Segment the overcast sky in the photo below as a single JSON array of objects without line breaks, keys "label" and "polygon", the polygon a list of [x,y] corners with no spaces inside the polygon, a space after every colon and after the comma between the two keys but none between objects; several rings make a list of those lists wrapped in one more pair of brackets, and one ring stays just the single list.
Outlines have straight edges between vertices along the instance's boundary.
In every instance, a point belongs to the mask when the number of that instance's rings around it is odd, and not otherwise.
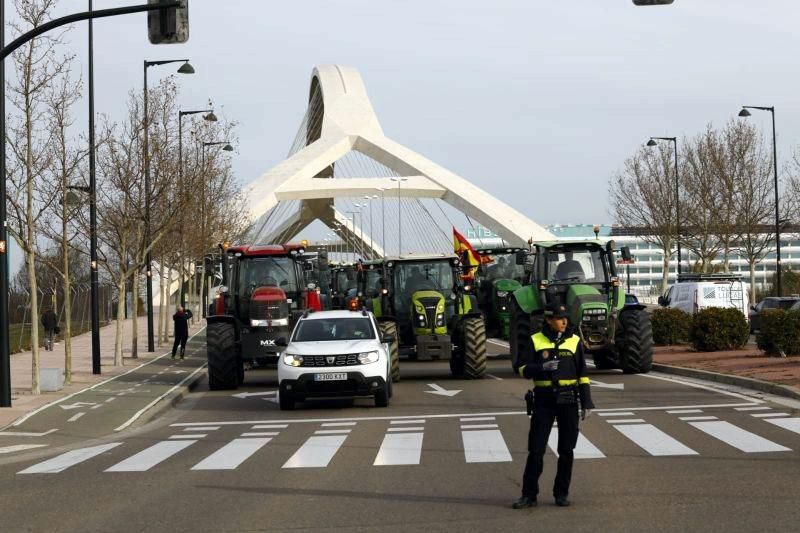
[{"label": "overcast sky", "polygon": [[[741,105],[776,105],[779,160],[786,161],[800,140],[800,105],[797,98],[800,3],[794,0],[676,0],[672,6],[641,8],[626,0],[281,0],[190,0],[190,40],[186,45],[153,46],[147,42],[145,14],[130,15],[95,21],[96,111],[120,117],[128,90],[142,88],[142,59],[190,58],[197,74],[180,78],[182,109],[198,109],[211,97],[220,113],[241,123],[234,167],[243,184],[250,182],[285,158],[305,110],[310,72],[315,64],[340,63],[358,68],[386,134],[484,188],[541,224],[613,222],[606,203],[608,179],[650,135],[681,137],[698,133],[709,122],[720,125],[737,114]],[[86,75],[86,23],[78,23],[67,37],[80,62],[75,65]],[[57,15],[85,9],[86,0],[61,0]],[[175,71],[171,65],[149,69],[150,81]],[[769,132],[769,113],[755,113],[751,120]],[[138,3],[96,0],[95,9]],[[76,111],[85,118],[85,106]]]}]

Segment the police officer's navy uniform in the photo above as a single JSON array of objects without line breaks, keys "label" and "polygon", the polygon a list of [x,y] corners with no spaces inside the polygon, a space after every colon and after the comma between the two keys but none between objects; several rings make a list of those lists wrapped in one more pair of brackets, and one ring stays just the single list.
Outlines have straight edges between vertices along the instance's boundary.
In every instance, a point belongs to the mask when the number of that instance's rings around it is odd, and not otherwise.
[{"label": "police officer's navy uniform", "polygon": [[[586,374],[586,365],[580,338],[570,326],[561,334],[553,331],[545,321],[541,331],[532,335],[533,350],[518,362],[518,373],[523,377],[534,381],[534,399],[528,443],[529,454],[523,477],[522,498],[515,503],[514,508],[535,505],[539,490],[538,481],[543,469],[543,459],[554,420],[558,422],[558,463],[553,492],[557,504],[561,506],[569,505],[568,497],[575,446],[578,438],[579,402],[582,411],[593,409],[590,391],[590,381]],[[565,317],[566,309],[562,306],[548,306],[546,316]],[[546,370],[554,365],[551,361],[557,361],[557,369]]]}]

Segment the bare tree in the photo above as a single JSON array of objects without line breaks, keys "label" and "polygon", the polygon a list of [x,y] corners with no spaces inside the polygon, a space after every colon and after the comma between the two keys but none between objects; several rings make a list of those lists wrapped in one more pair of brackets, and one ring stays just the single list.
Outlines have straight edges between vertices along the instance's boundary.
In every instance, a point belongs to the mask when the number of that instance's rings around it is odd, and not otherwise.
[{"label": "bare tree", "polygon": [[631,157],[625,161],[623,170],[610,179],[609,190],[612,216],[616,222],[639,231],[643,240],[663,249],[662,292],[668,287],[669,265],[675,243],[676,221],[674,182],[674,151],[672,145],[660,145],[655,149],[641,148]]}]

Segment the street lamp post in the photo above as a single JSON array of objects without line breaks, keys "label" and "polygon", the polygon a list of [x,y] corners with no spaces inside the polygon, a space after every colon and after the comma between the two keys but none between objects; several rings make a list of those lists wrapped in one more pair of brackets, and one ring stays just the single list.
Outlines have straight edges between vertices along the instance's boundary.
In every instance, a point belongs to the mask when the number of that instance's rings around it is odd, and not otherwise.
[{"label": "street lamp post", "polygon": [[357,237],[356,226],[356,220],[357,220],[356,216],[359,211],[348,211],[346,212],[352,216],[352,227],[353,257],[353,261],[355,264],[358,251],[358,244],[356,241]]},{"label": "street lamp post", "polygon": [[[145,219],[145,234],[146,246],[150,247],[150,182],[149,139],[148,92],[147,72],[149,67],[179,62],[183,63],[177,72],[183,74],[191,74],[195,71],[186,58],[177,60],[170,60],[150,61],[144,60],[143,65],[144,80],[143,103],[144,118],[143,123],[143,149],[144,171]],[[151,252],[148,248],[145,261],[146,265],[147,323],[148,352],[153,352],[155,348],[154,343],[152,278],[151,259]]]},{"label": "street lamp post", "polygon": [[398,257],[402,255],[402,249],[401,242],[402,237],[401,224],[401,184],[403,181],[407,181],[408,178],[404,177],[392,177],[390,181],[396,181],[398,185]]},{"label": "street lamp post", "polygon": [[676,279],[680,276],[682,259],[681,252],[681,240],[680,219],[679,184],[677,138],[675,137],[651,137],[646,146],[652,147],[657,145],[656,141],[659,140],[671,141],[674,145],[675,171],[675,180],[676,224],[677,265],[676,274]]},{"label": "street lamp post", "polygon": [[369,225],[370,241],[370,259],[374,259],[374,245],[373,228],[372,205],[372,200],[378,199],[377,195],[370,196],[368,195],[364,197],[368,202],[370,226]]},{"label": "street lamp post", "polygon": [[[201,177],[202,188],[201,186],[201,229],[200,238],[202,247],[205,248],[206,244],[206,212],[205,214],[206,194],[206,180],[203,174]],[[204,142],[202,145],[202,169],[204,174],[206,169],[206,156],[205,148],[208,146],[216,146],[223,145],[222,150],[229,152],[235,150],[228,141],[216,141],[214,142]],[[203,309],[202,317],[205,317],[205,288],[203,283],[201,283],[200,305]],[[201,253],[205,253],[204,249]]]},{"label": "street lamp post", "polygon": [[[8,298],[9,290],[9,268],[6,219],[6,160],[5,137],[6,132],[5,117],[5,95],[0,100],[0,140],[4,141],[0,143],[0,407],[11,407],[10,345],[9,330]],[[5,34],[4,0],[0,0],[0,46],[5,46]],[[0,87],[5,88],[5,61],[0,63]]]},{"label": "street lamp post", "polygon": [[774,180],[775,216],[776,261],[776,282],[777,296],[782,296],[782,272],[781,257],[780,238],[781,230],[779,206],[779,193],[778,174],[775,119],[775,110],[774,106],[765,107],[763,106],[743,106],[739,113],[739,117],[748,117],[752,115],[747,109],[753,109],[771,112],[772,124],[773,152]]},{"label": "street lamp post", "polygon": [[385,221],[386,223],[385,216],[385,188],[382,187],[378,189],[381,193],[381,205],[382,227],[382,247],[384,259],[386,254],[386,231],[385,233],[386,228]]}]

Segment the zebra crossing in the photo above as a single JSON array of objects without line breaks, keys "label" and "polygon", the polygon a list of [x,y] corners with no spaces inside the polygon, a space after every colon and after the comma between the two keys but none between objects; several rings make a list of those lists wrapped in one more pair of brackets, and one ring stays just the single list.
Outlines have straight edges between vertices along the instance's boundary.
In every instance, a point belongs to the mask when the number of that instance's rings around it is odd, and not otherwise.
[{"label": "zebra crossing", "polygon": [[[93,461],[103,463],[99,470],[105,473],[138,473],[150,471],[194,449],[200,450],[190,471],[233,471],[269,448],[271,443],[289,433],[294,435],[292,442],[303,442],[288,454],[280,469],[323,469],[335,464],[337,456],[359,430],[367,427],[370,431],[361,434],[357,449],[370,455],[365,467],[410,466],[425,464],[425,434],[441,438],[443,433],[451,437],[449,451],[462,453],[465,464],[502,463],[524,460],[525,448],[522,444],[527,424],[504,416],[503,432],[497,416],[479,415],[458,415],[458,425],[443,425],[442,420],[423,417],[386,420],[339,421],[317,422],[317,428],[302,421],[288,421],[284,423],[253,423],[230,438],[225,432],[236,426],[226,426],[222,423],[203,425],[192,424],[175,428],[176,433],[130,455],[132,443],[115,442],[68,451],[19,471],[18,475],[57,474],[73,468],[85,467]],[[800,417],[763,406],[736,407],[739,425],[699,409],[665,410],[674,423],[664,424],[664,420],[647,421],[648,416],[630,411],[604,412],[591,424],[584,424],[575,449],[575,459],[580,460],[607,460],[609,453],[620,454],[615,450],[603,449],[594,440],[599,432],[608,431],[633,444],[650,457],[702,456],[694,447],[699,435],[725,445],[730,451],[748,454],[785,453],[800,449],[800,441],[793,449],[757,433],[759,426],[767,433],[778,428],[787,432],[781,442],[800,434]],[[376,433],[374,423],[383,425],[383,436],[372,447],[364,445],[363,439]],[[552,432],[547,445],[557,455],[557,429]],[[740,424],[745,415],[751,423]],[[685,441],[693,430],[690,442]],[[511,448],[518,454],[512,457]],[[452,434],[458,431],[460,439]],[[213,443],[206,438],[214,436]]]}]

